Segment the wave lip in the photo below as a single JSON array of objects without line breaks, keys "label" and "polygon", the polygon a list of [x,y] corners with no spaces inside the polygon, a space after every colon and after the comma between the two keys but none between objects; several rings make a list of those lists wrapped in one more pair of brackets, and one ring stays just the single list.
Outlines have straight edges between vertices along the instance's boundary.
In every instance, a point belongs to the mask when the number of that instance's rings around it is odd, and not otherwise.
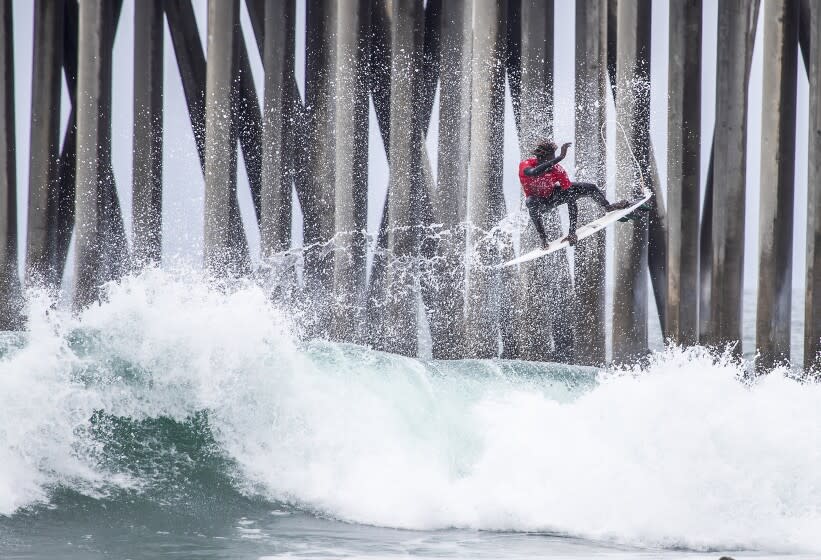
[{"label": "wave lip", "polygon": [[404,358],[349,345],[299,341],[288,318],[254,285],[219,291],[191,275],[151,270],[110,287],[107,300],[76,317],[54,310],[46,297],[32,297],[29,333],[9,343],[0,360],[0,516],[49,499],[51,489],[63,486],[94,497],[129,491],[152,501],[172,491],[191,492],[180,480],[217,475],[219,486],[352,522],[412,529],[464,528],[511,531],[545,531],[652,547],[821,552],[821,385],[796,382],[778,370],[751,385],[740,382],[740,368],[698,349],[671,349],[656,355],[645,372],[597,372],[556,365],[492,361],[434,362]]}]

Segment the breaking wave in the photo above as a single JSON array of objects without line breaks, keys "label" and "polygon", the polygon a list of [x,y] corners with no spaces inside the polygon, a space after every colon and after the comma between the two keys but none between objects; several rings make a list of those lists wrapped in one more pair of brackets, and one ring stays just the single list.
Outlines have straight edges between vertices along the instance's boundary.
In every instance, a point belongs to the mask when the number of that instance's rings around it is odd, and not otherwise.
[{"label": "breaking wave", "polygon": [[65,493],[91,501],[143,500],[169,508],[248,499],[267,501],[351,522],[416,529],[459,527],[494,530],[545,531],[649,546],[821,551],[821,387],[775,371],[752,384],[743,382],[741,367],[699,349],[670,349],[655,356],[643,371],[598,371],[561,365],[479,360],[443,362],[409,359],[352,345],[301,340],[288,317],[253,284],[218,291],[192,274],[150,270],[109,287],[105,301],[76,316],[60,310],[44,294],[31,294],[29,330],[4,336],[0,348],[0,516],[26,515],[40,507],[72,509]]}]

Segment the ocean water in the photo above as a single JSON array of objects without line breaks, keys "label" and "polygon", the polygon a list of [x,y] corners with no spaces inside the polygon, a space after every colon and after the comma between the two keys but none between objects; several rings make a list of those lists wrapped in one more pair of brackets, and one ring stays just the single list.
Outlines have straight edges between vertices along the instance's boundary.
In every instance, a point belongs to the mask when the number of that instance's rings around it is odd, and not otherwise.
[{"label": "ocean water", "polygon": [[31,294],[29,331],[4,335],[0,343],[0,558],[271,558],[275,557],[596,558],[816,558],[821,557],[821,385],[800,381],[780,369],[749,383],[743,379],[744,367],[700,349],[667,349],[654,355],[645,370],[603,371],[559,365],[496,361],[439,362],[404,358],[349,345],[300,340],[295,325],[252,284],[217,291],[190,274],[151,270],[111,287],[105,301],[78,316],[59,310],[45,294]]}]

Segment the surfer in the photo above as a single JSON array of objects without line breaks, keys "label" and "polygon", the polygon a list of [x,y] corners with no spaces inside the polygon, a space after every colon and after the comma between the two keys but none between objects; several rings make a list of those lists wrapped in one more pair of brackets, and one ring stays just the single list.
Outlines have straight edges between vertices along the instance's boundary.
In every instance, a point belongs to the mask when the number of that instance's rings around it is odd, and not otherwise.
[{"label": "surfer", "polygon": [[607,212],[626,208],[632,205],[630,201],[625,200],[610,204],[602,192],[594,183],[571,182],[566,171],[559,163],[564,159],[571,144],[569,142],[562,145],[561,154],[556,157],[557,145],[551,140],[540,140],[533,151],[533,157],[523,160],[519,167],[519,176],[525,197],[525,203],[532,221],[545,248],[548,244],[541,216],[561,204],[567,204],[570,224],[568,235],[564,238],[571,246],[577,242],[576,232],[578,212],[576,201],[582,197],[589,197]]}]

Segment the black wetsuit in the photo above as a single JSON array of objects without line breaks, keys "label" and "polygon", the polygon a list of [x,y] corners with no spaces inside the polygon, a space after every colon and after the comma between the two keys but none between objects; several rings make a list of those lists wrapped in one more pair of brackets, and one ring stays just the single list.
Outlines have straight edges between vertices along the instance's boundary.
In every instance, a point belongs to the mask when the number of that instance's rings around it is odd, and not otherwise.
[{"label": "black wetsuit", "polygon": [[[542,215],[548,211],[562,204],[567,204],[569,216],[569,234],[574,234],[577,228],[578,210],[576,200],[582,197],[590,197],[606,211],[612,207],[602,192],[594,183],[572,182],[569,189],[556,188],[549,197],[531,196],[526,197],[525,202],[534,225],[543,242],[546,242],[546,235],[542,221]],[[553,166],[564,159],[564,154],[553,159],[542,162],[535,166],[524,169],[524,174],[530,177],[538,176],[550,171]]]}]

